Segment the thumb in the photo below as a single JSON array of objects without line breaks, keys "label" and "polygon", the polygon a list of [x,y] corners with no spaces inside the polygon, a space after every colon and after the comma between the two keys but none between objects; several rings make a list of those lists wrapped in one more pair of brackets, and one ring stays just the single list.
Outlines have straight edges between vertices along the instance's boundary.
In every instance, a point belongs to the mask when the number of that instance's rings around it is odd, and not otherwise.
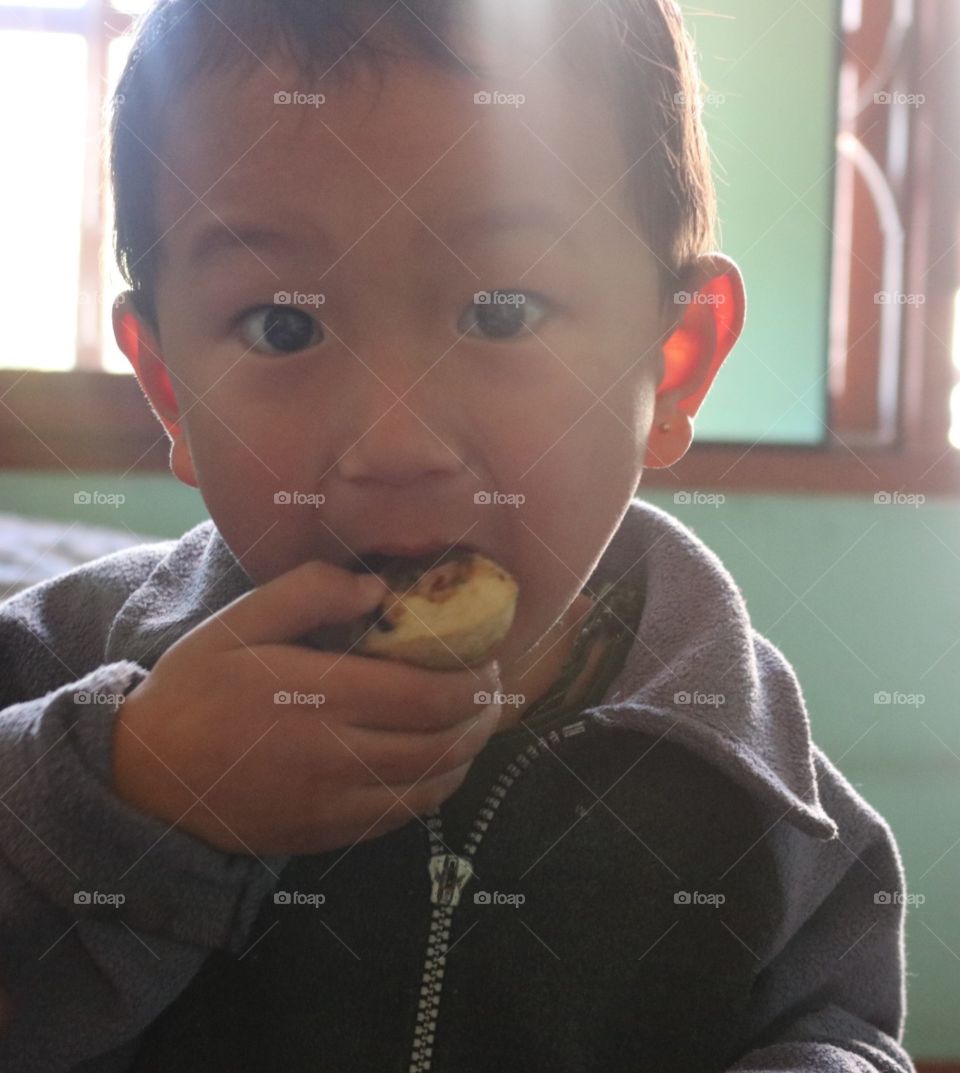
[{"label": "thumb", "polygon": [[238,598],[198,627],[210,644],[220,649],[292,641],[316,627],[350,621],[373,609],[389,595],[389,589],[379,577],[371,574],[357,574],[321,560],[309,560]]}]

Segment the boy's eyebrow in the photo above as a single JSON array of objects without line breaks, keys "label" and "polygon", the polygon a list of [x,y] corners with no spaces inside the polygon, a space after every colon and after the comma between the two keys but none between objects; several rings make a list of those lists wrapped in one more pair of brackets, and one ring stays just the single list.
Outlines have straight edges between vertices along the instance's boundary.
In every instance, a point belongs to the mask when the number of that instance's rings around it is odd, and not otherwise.
[{"label": "boy's eyebrow", "polygon": [[[196,267],[215,259],[221,254],[238,251],[285,252],[298,246],[302,240],[292,233],[260,225],[239,224],[234,226],[219,220],[202,226],[190,244],[187,256],[188,265]],[[319,235],[320,243],[328,245],[323,235]]]},{"label": "boy's eyebrow", "polygon": [[572,208],[565,212],[544,202],[532,202],[513,205],[501,205],[483,208],[467,215],[457,222],[452,233],[455,238],[461,241],[468,241],[477,232],[535,230],[551,234],[556,240],[570,238],[571,250],[579,250],[579,243],[574,233],[573,224],[578,221],[581,214]]},{"label": "boy's eyebrow", "polygon": [[[471,241],[477,234],[508,231],[539,231],[550,235],[558,241],[557,246],[561,250],[565,247],[572,253],[580,252],[581,245],[570,222],[578,217],[572,211],[563,213],[544,202],[488,207],[466,214],[455,223],[450,233],[450,241],[454,246]],[[264,252],[288,252],[304,244],[306,232],[312,232],[316,245],[332,255],[335,244],[320,227],[301,228],[296,232],[261,225],[231,224],[218,220],[202,226],[190,244],[187,259],[189,265],[197,267],[224,253],[255,249]],[[424,227],[424,238],[432,238],[430,230]]]}]

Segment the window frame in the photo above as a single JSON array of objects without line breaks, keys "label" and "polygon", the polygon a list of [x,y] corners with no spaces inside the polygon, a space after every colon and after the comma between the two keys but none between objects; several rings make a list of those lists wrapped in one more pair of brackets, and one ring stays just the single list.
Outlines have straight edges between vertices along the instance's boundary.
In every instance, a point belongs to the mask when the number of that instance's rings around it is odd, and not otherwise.
[{"label": "window frame", "polygon": [[[956,379],[949,343],[953,329],[954,296],[960,284],[958,191],[960,187],[960,134],[948,125],[949,103],[957,83],[942,43],[960,39],[960,13],[955,5],[918,0],[902,63],[891,74],[892,83],[926,95],[926,103],[910,124],[908,165],[898,192],[905,233],[904,293],[925,295],[924,303],[904,306],[895,436],[879,443],[881,421],[876,406],[876,340],[861,332],[841,352],[845,391],[829,393],[828,429],[822,444],[806,446],[694,442],[686,456],[671,468],[644,470],[643,489],[861,494],[888,491],[957,496],[960,492],[960,452],[949,444],[950,411],[944,403]],[[121,473],[169,471],[169,441],[135,377],[105,372],[99,368],[100,339],[89,337],[78,344],[77,367],[63,372],[0,368],[0,469],[95,470]],[[87,110],[94,128],[102,115],[109,38],[128,29],[133,17],[114,11],[102,0],[76,10],[0,8],[0,29],[32,29],[82,33],[89,41],[88,91],[98,107]],[[880,55],[893,0],[873,0],[863,5],[863,26],[843,43],[843,53],[864,70],[870,70],[864,57]],[[81,233],[80,293],[98,293],[101,215]],[[882,159],[892,109],[869,105],[862,117],[861,141],[876,159]],[[861,227],[866,238],[854,239],[852,262],[872,263],[880,252],[869,236],[869,207],[862,196],[854,205],[854,227]],[[86,169],[85,205],[108,190],[103,153]],[[831,381],[838,355],[831,354]]]}]

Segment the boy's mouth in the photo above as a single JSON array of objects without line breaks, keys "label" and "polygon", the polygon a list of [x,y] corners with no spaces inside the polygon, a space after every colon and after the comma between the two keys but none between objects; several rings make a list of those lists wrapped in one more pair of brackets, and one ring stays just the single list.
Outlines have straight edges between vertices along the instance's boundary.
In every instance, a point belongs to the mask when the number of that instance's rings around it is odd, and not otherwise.
[{"label": "boy's mouth", "polygon": [[422,547],[413,551],[396,551],[391,548],[358,554],[348,568],[353,572],[398,575],[414,577],[441,563],[465,559],[472,555],[476,549],[464,544],[440,545],[428,548]]}]

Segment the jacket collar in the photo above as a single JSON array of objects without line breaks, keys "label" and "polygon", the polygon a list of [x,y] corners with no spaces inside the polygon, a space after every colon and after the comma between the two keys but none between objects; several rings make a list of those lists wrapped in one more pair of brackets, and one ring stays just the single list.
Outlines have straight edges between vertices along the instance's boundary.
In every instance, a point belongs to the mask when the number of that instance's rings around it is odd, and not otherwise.
[{"label": "jacket collar", "polygon": [[[685,744],[753,794],[758,803],[776,817],[821,840],[837,837],[837,826],[820,803],[814,768],[810,722],[794,670],[776,647],[753,630],[741,591],[716,555],[680,520],[653,505],[634,498],[590,578],[589,589],[597,592],[603,583],[631,576],[644,590],[644,604],[638,630],[621,673],[611,683],[601,703],[584,714],[612,732],[637,730]],[[254,587],[251,580],[211,520],[206,520],[179,539],[157,545],[164,554],[148,577],[123,605],[109,632],[106,649],[107,661],[130,659],[150,670],[164,650],[199,623]]]},{"label": "jacket collar", "polygon": [[741,590],[714,552],[673,515],[641,500],[634,500],[590,580],[590,589],[630,574],[644,589],[644,603],[635,639],[621,671],[591,715],[607,728],[638,729],[685,744],[749,791],[773,819],[786,821],[818,840],[837,838],[837,826],[821,805],[815,773],[810,721],[795,673],[781,651],[753,629]]}]

